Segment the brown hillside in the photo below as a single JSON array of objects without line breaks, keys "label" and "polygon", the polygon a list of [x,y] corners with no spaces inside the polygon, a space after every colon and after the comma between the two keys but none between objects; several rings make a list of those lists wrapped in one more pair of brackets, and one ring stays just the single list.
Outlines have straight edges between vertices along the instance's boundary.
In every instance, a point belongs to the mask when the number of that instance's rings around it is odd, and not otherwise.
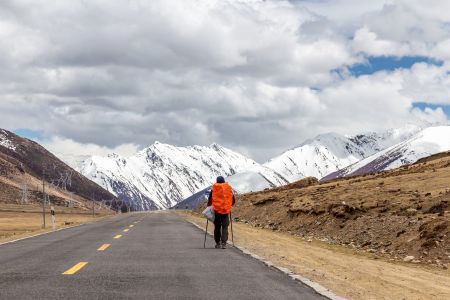
[{"label": "brown hillside", "polygon": [[65,206],[72,205],[81,207],[92,206],[90,199],[101,200],[118,200],[116,197],[95,183],[78,173],[37,143],[27,139],[22,138],[8,131],[0,129],[1,136],[5,137],[13,144],[15,149],[11,149],[0,145],[0,203],[20,203],[25,185],[28,191],[26,196],[30,203],[42,201],[42,178],[44,178],[46,187],[46,191],[49,195],[52,204]]},{"label": "brown hillside", "polygon": [[389,258],[433,265],[446,268],[450,265],[450,152],[438,154],[421,160],[417,163],[381,173],[333,180],[328,182],[321,182],[308,178],[285,187],[239,196],[234,214],[236,220],[260,227],[286,232],[303,237],[308,240],[317,239],[331,243],[343,245]]}]

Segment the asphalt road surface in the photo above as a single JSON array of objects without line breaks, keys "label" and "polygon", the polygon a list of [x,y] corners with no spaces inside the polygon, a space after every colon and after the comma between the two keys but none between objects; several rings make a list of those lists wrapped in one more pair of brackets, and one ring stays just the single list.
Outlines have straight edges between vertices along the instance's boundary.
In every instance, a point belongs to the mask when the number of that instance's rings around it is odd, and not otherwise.
[{"label": "asphalt road surface", "polygon": [[203,249],[203,232],[173,213],[164,212],[160,213],[139,213],[122,215],[106,220],[31,238],[0,246],[0,299],[214,299],[324,299],[308,287],[293,280],[286,275],[242,253],[236,249],[214,249],[212,238],[208,236],[207,249]]}]

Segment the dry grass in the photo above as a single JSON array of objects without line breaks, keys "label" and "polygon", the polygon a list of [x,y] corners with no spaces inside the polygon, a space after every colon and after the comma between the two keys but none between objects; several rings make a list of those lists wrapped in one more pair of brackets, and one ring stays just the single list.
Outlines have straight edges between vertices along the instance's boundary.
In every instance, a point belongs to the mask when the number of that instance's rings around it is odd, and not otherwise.
[{"label": "dry grass", "polygon": [[[293,271],[319,283],[341,296],[351,299],[450,299],[450,272],[424,266],[390,262],[369,254],[358,253],[353,250],[337,245],[332,245],[318,241],[308,242],[301,238],[280,232],[276,232],[266,229],[256,228],[240,223],[234,223],[235,240],[237,244],[266,259],[271,261],[277,265],[288,268]],[[205,226],[205,220],[196,215],[185,212],[178,212],[185,218],[196,223],[201,226]]]},{"label": "dry grass", "polygon": [[[20,205],[2,204],[0,207],[0,242],[4,242],[52,230],[51,219],[48,206],[46,209],[46,229],[42,228],[43,222],[42,207],[35,205]],[[62,207],[55,207],[57,229],[95,221],[99,220],[106,217],[114,215],[110,210],[97,211],[94,218],[91,211],[78,209],[73,209]]]},{"label": "dry grass", "polygon": [[290,185],[270,190],[238,196],[234,217],[241,222],[257,227],[268,228],[315,240],[325,240],[331,243],[357,249],[401,261],[407,256],[414,256],[414,263],[426,264],[442,268],[450,268],[450,153],[443,154],[420,163],[381,173],[320,183],[309,182],[310,186],[302,185],[306,179]]}]

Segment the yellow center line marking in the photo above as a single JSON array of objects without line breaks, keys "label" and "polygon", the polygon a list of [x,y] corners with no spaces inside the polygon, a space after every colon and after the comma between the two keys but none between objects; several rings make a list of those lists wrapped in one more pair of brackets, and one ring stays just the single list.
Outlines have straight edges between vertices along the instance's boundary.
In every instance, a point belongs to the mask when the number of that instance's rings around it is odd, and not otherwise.
[{"label": "yellow center line marking", "polygon": [[97,249],[97,251],[104,251],[111,245],[109,244],[103,244],[102,246]]},{"label": "yellow center line marking", "polygon": [[80,262],[74,266],[63,273],[61,274],[66,275],[72,275],[79,271],[81,269],[89,263],[87,262]]},{"label": "yellow center line marking", "polygon": [[118,235],[114,236],[114,239],[119,239],[123,236],[121,235]]},{"label": "yellow center line marking", "polygon": [[135,226],[133,225],[128,226],[131,228]]},{"label": "yellow center line marking", "polygon": [[128,232],[130,230],[128,229],[124,229],[123,232]]}]

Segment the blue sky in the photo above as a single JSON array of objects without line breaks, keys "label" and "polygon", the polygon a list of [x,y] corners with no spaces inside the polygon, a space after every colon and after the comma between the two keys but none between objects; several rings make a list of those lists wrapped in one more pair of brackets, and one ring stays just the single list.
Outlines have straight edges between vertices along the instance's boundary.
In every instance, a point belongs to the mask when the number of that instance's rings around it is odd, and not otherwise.
[{"label": "blue sky", "polygon": [[438,108],[442,108],[442,109],[446,115],[450,118],[450,105],[436,104],[432,104],[421,102],[415,102],[414,104],[413,102],[413,107],[416,107],[422,110],[423,110],[426,108],[430,108],[434,110],[434,109]]},{"label": "blue sky", "polygon": [[372,74],[379,71],[393,71],[400,68],[408,69],[411,68],[414,64],[423,62],[429,64],[440,66],[442,65],[442,62],[428,57],[420,56],[405,56],[401,57],[389,56],[373,56],[367,58],[367,63],[357,64],[349,67],[349,70],[352,75],[357,76]]},{"label": "blue sky", "polygon": [[44,135],[43,133],[39,131],[35,131],[30,129],[25,128],[22,128],[14,130],[14,133],[22,137],[23,137],[36,141],[40,141],[44,139]]},{"label": "blue sky", "polygon": [[[414,64],[419,63],[424,63],[438,66],[442,66],[443,62],[435,59],[423,56],[405,56],[401,57],[391,56],[372,56],[368,57],[366,63],[358,64],[349,67],[349,70],[352,75],[357,77],[363,75],[369,75],[375,73],[379,71],[393,71],[397,69],[410,69]],[[441,107],[445,114],[450,118],[450,105],[437,104],[433,104],[422,102],[418,98],[418,101],[413,103],[413,107],[423,110],[426,108],[436,109]]]}]

